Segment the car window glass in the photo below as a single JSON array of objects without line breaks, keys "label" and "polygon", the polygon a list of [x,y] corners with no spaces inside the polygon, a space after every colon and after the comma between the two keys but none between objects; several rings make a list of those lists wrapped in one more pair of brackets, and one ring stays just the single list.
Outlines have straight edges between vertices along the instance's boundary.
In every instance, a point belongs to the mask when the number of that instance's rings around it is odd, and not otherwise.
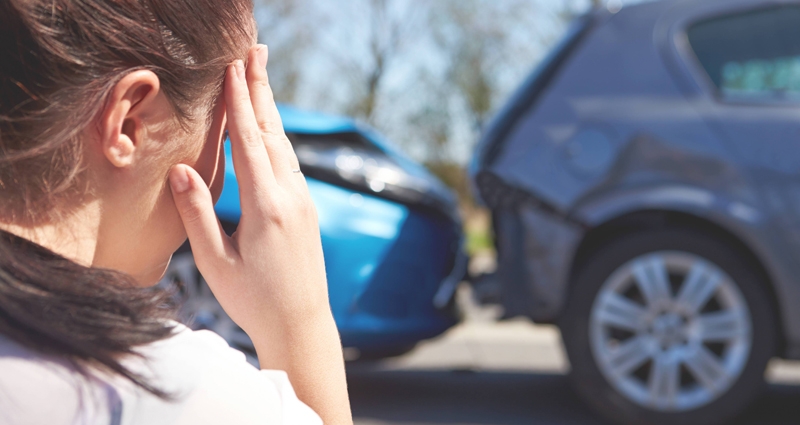
[{"label": "car window glass", "polygon": [[699,61],[722,96],[728,98],[761,100],[776,99],[800,101],[800,5],[769,8],[712,19],[693,25],[688,32],[689,41]]}]

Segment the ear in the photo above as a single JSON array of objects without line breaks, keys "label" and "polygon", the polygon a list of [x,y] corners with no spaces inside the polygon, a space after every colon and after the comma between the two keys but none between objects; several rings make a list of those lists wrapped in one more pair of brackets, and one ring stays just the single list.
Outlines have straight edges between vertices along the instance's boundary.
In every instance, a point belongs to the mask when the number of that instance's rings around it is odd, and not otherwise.
[{"label": "ear", "polygon": [[151,70],[139,70],[130,73],[125,76],[115,85],[108,98],[99,123],[103,156],[115,167],[120,168],[127,167],[133,163],[135,150],[141,145],[143,134],[144,122],[151,108],[157,107],[156,99],[160,90],[160,82],[158,78]]}]

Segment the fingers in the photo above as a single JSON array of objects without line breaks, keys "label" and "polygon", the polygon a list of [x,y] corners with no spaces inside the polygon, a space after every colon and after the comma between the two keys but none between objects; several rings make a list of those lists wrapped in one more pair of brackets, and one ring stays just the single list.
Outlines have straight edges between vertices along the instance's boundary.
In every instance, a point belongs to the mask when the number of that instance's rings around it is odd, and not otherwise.
[{"label": "fingers", "polygon": [[281,118],[274,101],[273,93],[269,84],[266,67],[268,59],[268,47],[261,45],[257,45],[249,51],[247,72],[246,75],[252,103],[260,129],[265,136],[274,137],[278,137],[284,134]]},{"label": "fingers", "polygon": [[196,261],[203,274],[212,272],[208,267],[213,268],[226,258],[236,254],[229,242],[228,236],[223,231],[214,211],[211,193],[203,180],[195,170],[186,165],[181,164],[175,166],[170,170],[169,177],[173,198],[189,238]]},{"label": "fingers", "polygon": [[240,200],[243,212],[256,212],[261,195],[270,192],[275,183],[275,178],[269,156],[265,148],[252,105],[246,79],[244,66],[242,61],[239,60],[228,66],[225,82],[225,96],[228,122],[227,126],[231,142],[231,150],[240,193]]},{"label": "fingers", "polygon": [[263,45],[257,45],[250,50],[248,58],[247,77],[248,85],[254,112],[267,149],[269,154],[275,175],[278,180],[288,177],[293,178],[291,170],[299,168],[297,158],[284,130],[279,112],[275,103],[266,68],[268,60],[268,47]]}]

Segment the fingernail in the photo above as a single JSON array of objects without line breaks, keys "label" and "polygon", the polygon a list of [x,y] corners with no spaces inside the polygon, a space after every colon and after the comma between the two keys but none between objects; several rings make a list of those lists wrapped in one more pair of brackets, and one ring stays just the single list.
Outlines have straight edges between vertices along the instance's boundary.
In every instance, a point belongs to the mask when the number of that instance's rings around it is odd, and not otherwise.
[{"label": "fingernail", "polygon": [[245,68],[242,60],[237,60],[235,63],[237,74],[240,80],[245,80]]},{"label": "fingernail", "polygon": [[175,193],[181,193],[186,192],[189,188],[189,177],[186,171],[183,167],[176,167],[170,172],[169,179],[172,190]]},{"label": "fingernail", "polygon": [[258,61],[261,68],[265,68],[267,65],[269,53],[268,55],[268,47],[265,45],[260,45],[257,54]]}]

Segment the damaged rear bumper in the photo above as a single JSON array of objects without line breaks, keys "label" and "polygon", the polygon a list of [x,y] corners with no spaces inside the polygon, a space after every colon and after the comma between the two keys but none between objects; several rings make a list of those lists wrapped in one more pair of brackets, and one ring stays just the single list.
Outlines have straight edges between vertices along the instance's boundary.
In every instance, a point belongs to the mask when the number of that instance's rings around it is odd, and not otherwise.
[{"label": "damaged rear bumper", "polygon": [[492,211],[498,258],[498,264],[495,278],[500,284],[500,299],[504,307],[506,317],[525,316],[537,322],[552,322],[556,320],[564,305],[568,292],[569,275],[574,254],[585,231],[585,226],[563,213],[539,200],[529,193],[509,185],[493,174],[483,173],[477,180],[483,198]]}]

